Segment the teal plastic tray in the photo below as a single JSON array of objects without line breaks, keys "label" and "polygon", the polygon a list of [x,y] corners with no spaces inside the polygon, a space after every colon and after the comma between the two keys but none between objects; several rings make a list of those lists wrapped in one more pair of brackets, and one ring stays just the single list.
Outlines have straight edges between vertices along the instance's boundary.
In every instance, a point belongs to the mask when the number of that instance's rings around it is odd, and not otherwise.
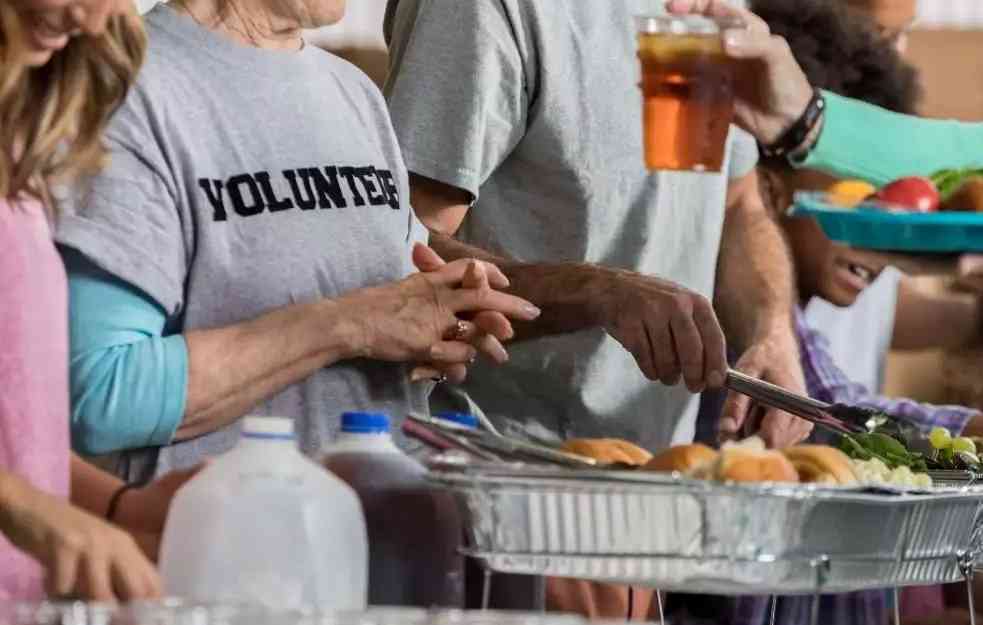
[{"label": "teal plastic tray", "polygon": [[788,213],[794,216],[809,216],[815,218],[830,239],[858,248],[885,251],[941,254],[971,252],[983,252],[983,214],[968,212],[915,213],[903,211],[874,202],[867,202],[855,208],[843,208],[828,202],[825,193],[796,193],[794,205]]}]

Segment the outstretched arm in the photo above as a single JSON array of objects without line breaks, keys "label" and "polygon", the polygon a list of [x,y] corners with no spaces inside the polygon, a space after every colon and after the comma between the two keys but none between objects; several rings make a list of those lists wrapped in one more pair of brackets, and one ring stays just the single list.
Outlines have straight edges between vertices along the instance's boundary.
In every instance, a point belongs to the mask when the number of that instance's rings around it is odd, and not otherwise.
[{"label": "outstretched arm", "polygon": [[431,246],[447,259],[476,258],[493,262],[500,266],[510,281],[509,292],[536,304],[543,313],[534,323],[516,324],[518,336],[526,339],[596,327],[603,328],[633,354],[644,375],[670,386],[685,381],[689,389],[696,392],[723,385],[726,363],[724,337],[708,299],[666,280],[623,270],[584,263],[524,263],[498,256],[465,244],[453,238],[469,210],[470,196],[465,190],[415,175],[411,182],[412,202],[418,215],[431,231]]}]

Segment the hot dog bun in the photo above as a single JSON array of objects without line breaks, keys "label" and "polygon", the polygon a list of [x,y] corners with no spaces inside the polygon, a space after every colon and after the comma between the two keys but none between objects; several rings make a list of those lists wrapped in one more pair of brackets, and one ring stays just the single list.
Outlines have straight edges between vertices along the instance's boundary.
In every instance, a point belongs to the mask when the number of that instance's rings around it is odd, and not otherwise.
[{"label": "hot dog bun", "polygon": [[562,448],[565,451],[591,458],[603,463],[615,463],[633,466],[643,466],[652,459],[652,454],[636,445],[620,439],[573,439],[565,442]]},{"label": "hot dog bun", "polygon": [[687,474],[693,473],[701,468],[714,464],[719,456],[718,452],[705,445],[699,444],[691,444],[672,447],[658,454],[644,467],[646,471],[661,472],[671,472],[675,471]]},{"label": "hot dog bun", "polygon": [[837,449],[831,447],[816,445],[801,445],[785,449],[783,453],[791,461],[797,472],[802,483],[838,484],[842,485],[853,484],[858,481],[850,460],[844,453]]}]

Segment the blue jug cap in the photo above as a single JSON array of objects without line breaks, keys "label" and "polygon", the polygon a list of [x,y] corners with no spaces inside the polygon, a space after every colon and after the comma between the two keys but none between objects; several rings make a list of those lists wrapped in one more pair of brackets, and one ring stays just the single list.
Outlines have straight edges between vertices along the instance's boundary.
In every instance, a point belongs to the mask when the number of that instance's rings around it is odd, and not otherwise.
[{"label": "blue jug cap", "polygon": [[383,414],[352,412],[342,414],[342,433],[371,434],[381,434],[390,432],[390,420],[388,416]]},{"label": "blue jug cap", "polygon": [[473,428],[478,428],[479,424],[479,420],[473,414],[460,412],[443,412],[435,415],[440,419],[468,427]]}]

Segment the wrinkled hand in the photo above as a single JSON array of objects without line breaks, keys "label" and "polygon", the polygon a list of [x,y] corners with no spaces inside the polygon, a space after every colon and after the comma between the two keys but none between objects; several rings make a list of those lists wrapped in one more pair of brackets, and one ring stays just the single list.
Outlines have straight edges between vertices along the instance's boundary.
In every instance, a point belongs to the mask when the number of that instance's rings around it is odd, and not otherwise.
[{"label": "wrinkled hand", "polygon": [[[469,320],[460,319],[462,333],[454,332],[456,340],[469,343],[481,354],[497,364],[504,364],[510,358],[502,343],[514,338],[515,332],[507,317],[499,311],[481,311],[469,316]],[[510,286],[508,278],[494,264],[478,261],[472,263],[462,282],[463,288],[478,289],[487,288],[504,289]],[[444,376],[449,380],[458,383],[463,382],[467,374],[467,367],[463,364],[446,364],[438,362],[427,362],[413,370],[412,379],[416,381]],[[418,244],[414,249],[413,256],[414,264],[421,273],[430,273],[439,271],[448,264],[431,248]]]},{"label": "wrinkled hand", "polygon": [[113,16],[132,14],[136,11],[133,0],[13,0],[14,6],[21,11],[46,14],[46,19],[54,19],[63,24],[66,32],[78,29],[89,35],[96,36],[100,35],[105,31],[108,20]]},{"label": "wrinkled hand", "polygon": [[113,521],[131,534],[143,552],[151,561],[156,562],[159,555],[160,542],[171,502],[177,491],[189,480],[196,476],[205,465],[200,465],[191,469],[172,472],[144,487],[125,492],[119,500]]},{"label": "wrinkled hand", "polygon": [[[531,321],[540,315],[539,309],[523,299],[501,292],[509,280],[493,265],[473,260],[458,260],[412,276],[399,282],[359,291],[343,298],[341,302],[349,306],[362,338],[359,355],[371,359],[395,362],[421,363],[444,372],[453,382],[463,379],[467,365],[474,361],[480,349],[494,358],[502,356],[500,340],[506,340],[514,334],[509,319]],[[413,257],[423,264],[437,263],[424,246],[418,246]],[[459,322],[463,320],[465,332],[459,335]]]},{"label": "wrinkled hand", "polygon": [[764,144],[774,143],[803,113],[812,97],[813,89],[784,38],[771,34],[768,24],[749,11],[733,6],[722,0],[672,0],[666,5],[673,13],[697,13],[717,17],[739,17],[748,26],[747,30],[731,30],[725,34],[725,50],[730,57],[741,61],[735,87],[735,113],[739,124]]},{"label": "wrinkled hand", "polygon": [[[724,440],[741,438],[755,434],[759,435],[769,447],[779,449],[800,443],[812,433],[813,424],[786,412],[770,409],[766,410],[756,406],[750,398],[737,393],[731,393],[725,403],[720,424],[720,435]],[[807,394],[797,346],[791,340],[765,340],[757,343],[745,352],[734,368],[743,373],[800,394]]]},{"label": "wrinkled hand", "polygon": [[634,356],[642,372],[649,378],[670,386],[678,384],[681,378],[691,392],[701,392],[706,388],[716,388],[723,385],[727,368],[725,338],[709,299],[666,280],[625,271],[599,269],[607,283],[594,299],[599,307],[600,324]]},{"label": "wrinkled hand", "polygon": [[4,530],[11,542],[34,557],[46,568],[48,593],[56,597],[74,597],[98,601],[150,599],[160,597],[162,588],[161,581],[152,565],[142,554],[129,534],[59,499],[36,490],[15,478],[5,478],[6,486],[10,486],[15,493],[7,497],[2,512]]}]

